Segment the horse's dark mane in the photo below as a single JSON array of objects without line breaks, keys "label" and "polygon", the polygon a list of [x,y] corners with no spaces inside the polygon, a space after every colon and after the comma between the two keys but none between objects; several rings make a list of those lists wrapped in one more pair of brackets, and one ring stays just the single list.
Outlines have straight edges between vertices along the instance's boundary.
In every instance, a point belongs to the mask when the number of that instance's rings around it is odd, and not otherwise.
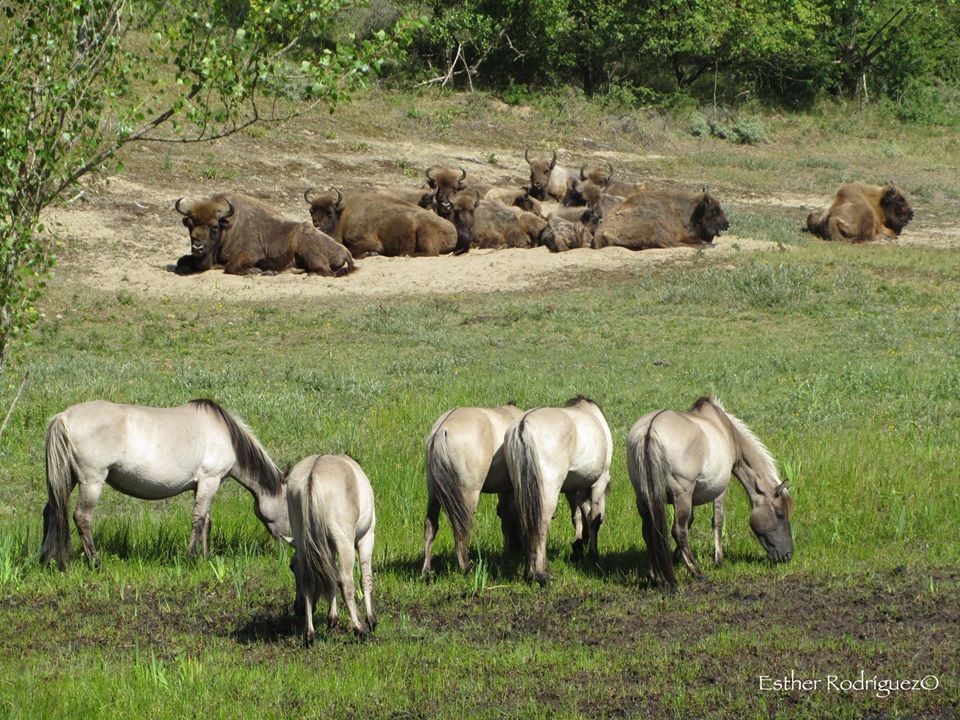
[{"label": "horse's dark mane", "polygon": [[701,396],[694,402],[690,409],[690,412],[700,411],[705,405],[711,405],[716,406],[716,402],[712,396]]},{"label": "horse's dark mane", "polygon": [[237,463],[242,470],[258,480],[260,485],[271,494],[278,495],[282,487],[284,476],[269,457],[250,429],[215,402],[209,399],[192,399],[188,404],[195,407],[208,410],[217,414],[228,428]]},{"label": "horse's dark mane", "polygon": [[579,393],[576,397],[572,398],[565,403],[563,407],[571,407],[582,401],[587,402],[592,404],[602,411],[598,403],[590,398]]}]

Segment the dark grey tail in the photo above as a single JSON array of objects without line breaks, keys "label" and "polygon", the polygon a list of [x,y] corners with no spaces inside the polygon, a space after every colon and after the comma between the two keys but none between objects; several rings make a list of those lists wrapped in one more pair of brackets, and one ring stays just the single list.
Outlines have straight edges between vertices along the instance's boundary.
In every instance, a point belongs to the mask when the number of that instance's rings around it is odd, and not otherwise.
[{"label": "dark grey tail", "polygon": [[666,511],[666,499],[667,495],[665,467],[666,463],[661,442],[652,435],[652,420],[646,432],[640,453],[640,457],[636,458],[636,467],[640,477],[640,489],[638,507],[642,520],[642,530],[651,569],[654,576],[663,580],[673,588],[677,586],[672,557],[670,550]]},{"label": "dark grey tail", "polygon": [[514,485],[516,502],[522,540],[528,553],[535,534],[540,530],[542,518],[542,483],[534,450],[528,437],[523,437],[526,430],[525,418],[521,418],[518,424],[509,431],[504,446],[505,455]]},{"label": "dark grey tail", "polygon": [[62,415],[57,415],[52,420],[47,430],[45,438],[46,460],[46,474],[48,501],[43,511],[43,529],[44,537],[40,555],[41,565],[55,559],[60,570],[65,570],[69,561],[71,540],[68,519],[68,506],[69,496],[75,482],[73,470],[73,449],[65,423]]},{"label": "dark grey tail", "polygon": [[446,429],[441,428],[431,437],[427,452],[427,461],[428,471],[432,480],[437,499],[450,520],[454,535],[458,540],[467,541],[472,525],[473,515],[468,512],[456,474],[452,466]]},{"label": "dark grey tail", "polygon": [[282,473],[273,462],[250,428],[229,413],[214,401],[207,399],[194,399],[189,404],[201,408],[205,408],[218,415],[227,426],[236,458],[237,467],[245,476],[256,481],[264,490],[272,495],[279,495],[284,479]]},{"label": "dark grey tail", "polygon": [[325,511],[315,486],[316,482],[312,468],[306,484],[305,496],[300,509],[304,535],[303,544],[306,567],[313,575],[317,586],[325,595],[337,587],[337,573],[335,560],[325,516]]}]

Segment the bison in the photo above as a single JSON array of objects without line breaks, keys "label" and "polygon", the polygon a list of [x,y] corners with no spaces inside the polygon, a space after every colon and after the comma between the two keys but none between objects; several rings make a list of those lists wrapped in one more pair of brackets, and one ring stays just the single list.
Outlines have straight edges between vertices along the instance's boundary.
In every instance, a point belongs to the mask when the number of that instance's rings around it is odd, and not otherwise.
[{"label": "bison", "polygon": [[582,222],[577,222],[551,217],[549,221],[554,236],[542,243],[552,252],[560,252],[583,247],[589,248],[592,244],[593,234],[588,226]]},{"label": "bison", "polygon": [[550,243],[554,231],[547,221],[533,213],[492,200],[485,200],[477,202],[475,208],[473,233],[475,245],[480,248],[529,248]]},{"label": "bison", "polygon": [[453,252],[465,252],[470,246],[459,248],[457,244],[457,231],[452,223],[427,210],[384,193],[350,193],[346,197],[336,188],[317,194],[312,188],[304,192],[304,198],[310,206],[310,214],[315,227],[337,238],[357,259],[373,253],[390,256],[415,254],[430,256]]},{"label": "bison", "polygon": [[539,159],[530,160],[529,150],[525,150],[525,158],[530,168],[530,187],[529,194],[537,200],[545,200],[549,197],[557,201],[561,201],[567,193],[568,187],[576,177],[576,172],[557,165],[557,154],[554,149],[551,160]]},{"label": "bison", "polygon": [[640,191],[630,196],[602,220],[594,236],[593,247],[600,248],[615,245],[635,250],[693,245],[711,244],[714,238],[730,226],[717,200],[704,191],[700,193],[676,190]]},{"label": "bison", "polygon": [[881,186],[857,182],[840,185],[831,205],[825,213],[811,213],[807,219],[807,230],[828,240],[855,242],[855,243],[897,237],[914,215],[909,203],[901,191],[891,183]]},{"label": "bison", "polygon": [[605,168],[583,164],[580,169],[579,177],[568,183],[568,189],[562,200],[563,206],[577,206],[588,205],[589,201],[583,195],[583,185],[588,182],[601,187],[606,194],[625,197],[646,188],[643,184],[621,181],[613,179],[613,167],[608,161]]},{"label": "bison", "polygon": [[341,276],[355,270],[353,259],[345,247],[308,223],[286,219],[264,202],[241,194],[225,193],[181,207],[182,197],[175,202],[175,209],[184,216],[183,223],[190,232],[191,254],[180,257],[176,265],[176,273],[187,274],[203,272],[221,264],[226,273],[239,275],[258,274],[273,274],[293,267],[325,276]]},{"label": "bison", "polygon": [[484,199],[498,201],[506,205],[516,207],[543,217],[541,202],[531,196],[529,187],[518,188],[498,187],[493,187],[484,195]]}]

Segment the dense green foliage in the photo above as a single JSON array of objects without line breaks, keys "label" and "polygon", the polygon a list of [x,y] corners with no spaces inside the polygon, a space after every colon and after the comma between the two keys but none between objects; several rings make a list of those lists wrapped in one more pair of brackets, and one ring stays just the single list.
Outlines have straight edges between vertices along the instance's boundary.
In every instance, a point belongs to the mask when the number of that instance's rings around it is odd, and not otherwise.
[{"label": "dense green foliage", "polygon": [[647,3],[628,0],[463,0],[430,3],[431,23],[420,33],[416,54],[411,56],[411,72],[423,73],[423,63],[433,66],[432,75],[444,75],[460,51],[463,61],[453,69],[463,75],[467,66],[476,73],[474,80],[501,87],[576,84],[588,94],[610,92],[631,102],[681,91],[705,99],[728,101],[746,94],[793,106],[825,93],[852,95],[883,95],[898,101],[920,101],[921,89],[941,82],[954,84],[960,77],[960,14],[956,0],[879,0],[871,3],[860,0],[655,0]]}]

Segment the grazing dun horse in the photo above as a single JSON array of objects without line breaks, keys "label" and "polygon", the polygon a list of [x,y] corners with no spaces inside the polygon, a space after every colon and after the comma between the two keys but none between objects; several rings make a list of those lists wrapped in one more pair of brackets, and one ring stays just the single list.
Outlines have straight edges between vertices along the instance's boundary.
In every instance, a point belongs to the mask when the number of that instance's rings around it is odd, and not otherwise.
[{"label": "grazing dun horse", "polygon": [[74,486],[79,484],[79,499],[73,516],[89,563],[96,568],[100,563],[91,532],[93,511],[106,483],[124,494],[147,500],[165,499],[192,489],[196,495],[189,552],[208,554],[211,525],[210,505],[223,477],[232,476],[254,496],[254,512],[274,537],[290,538],[282,475],[248,427],[213,401],[198,399],[179,407],[163,408],[94,401],[71,406],[51,419],[45,438],[48,501],[43,512],[44,538],[40,559],[43,564],[53,559],[65,570],[70,554],[70,534],[67,517],[69,496]]},{"label": "grazing dun horse", "polygon": [[[315,455],[305,458],[292,468],[287,477],[287,499],[291,526],[296,550],[292,564],[296,582],[297,599],[294,606],[305,610],[304,641],[307,646],[315,639],[313,612],[317,596],[322,595],[329,600],[328,629],[332,627],[337,617],[336,591],[339,586],[349,613],[351,624],[356,634],[362,637],[375,629],[377,622],[372,605],[373,585],[372,564],[375,530],[374,496],[370,482],[358,463],[347,455]],[[357,611],[354,575],[355,553],[359,553],[361,580],[367,623],[361,624]]]},{"label": "grazing dun horse", "polygon": [[786,481],[780,481],[774,460],[765,446],[743,422],[728,412],[714,398],[700,397],[688,412],[661,410],[649,413],[636,422],[627,435],[627,464],[642,519],[642,530],[650,563],[648,574],[651,580],[662,579],[674,588],[677,584],[667,538],[666,503],[673,504],[675,512],[672,533],[677,545],[677,553],[691,572],[701,574],[688,543],[688,532],[693,520],[693,506],[713,502],[714,561],[719,565],[722,561],[723,505],[731,474],[741,482],[751,502],[750,526],[773,562],[785,562],[791,560],[793,549],[789,518],[792,507]]},{"label": "grazing dun horse", "polygon": [[525,577],[528,581],[535,580],[543,587],[548,581],[546,551],[548,529],[562,491],[570,506],[575,532],[572,557],[579,559],[582,555],[584,543],[588,541],[590,556],[597,557],[597,535],[604,518],[605,496],[610,480],[609,470],[612,456],[612,436],[598,404],[579,395],[561,408],[545,407],[528,411],[507,430],[504,441],[504,452],[512,483],[526,557]]},{"label": "grazing dun horse", "polygon": [[502,449],[504,433],[511,424],[523,414],[512,402],[493,408],[466,407],[450,410],[438,419],[426,440],[426,476],[428,500],[424,531],[424,561],[421,576],[424,580],[431,575],[432,545],[437,532],[441,507],[450,520],[455,540],[458,563],[462,571],[469,571],[468,545],[469,535],[481,493],[498,493],[497,512],[501,519],[505,555],[516,542],[515,511],[512,500],[513,492]]}]

